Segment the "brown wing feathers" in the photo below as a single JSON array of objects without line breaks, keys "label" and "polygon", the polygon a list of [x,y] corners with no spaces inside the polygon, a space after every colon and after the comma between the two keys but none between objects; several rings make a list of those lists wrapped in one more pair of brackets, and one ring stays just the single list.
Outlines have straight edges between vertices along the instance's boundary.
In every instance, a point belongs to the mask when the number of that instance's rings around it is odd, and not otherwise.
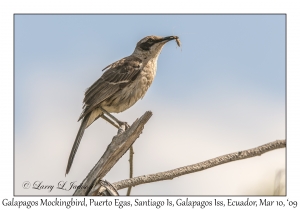
[{"label": "brown wing feathers", "polygon": [[134,79],[135,79],[137,75],[140,71],[142,62],[140,58],[132,57],[127,57],[120,60],[114,63],[107,67],[107,69],[101,77],[85,92],[84,105],[83,107],[84,109],[79,119],[80,120],[89,113],[102,102],[109,97],[128,84]]}]

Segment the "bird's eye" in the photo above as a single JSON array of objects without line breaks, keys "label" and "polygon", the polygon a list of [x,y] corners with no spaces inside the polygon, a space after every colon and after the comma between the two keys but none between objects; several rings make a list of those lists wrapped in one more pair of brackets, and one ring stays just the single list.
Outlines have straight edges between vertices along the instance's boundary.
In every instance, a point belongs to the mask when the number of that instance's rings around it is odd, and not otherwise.
[{"label": "bird's eye", "polygon": [[154,40],[151,38],[149,38],[148,41],[149,43],[153,43]]}]

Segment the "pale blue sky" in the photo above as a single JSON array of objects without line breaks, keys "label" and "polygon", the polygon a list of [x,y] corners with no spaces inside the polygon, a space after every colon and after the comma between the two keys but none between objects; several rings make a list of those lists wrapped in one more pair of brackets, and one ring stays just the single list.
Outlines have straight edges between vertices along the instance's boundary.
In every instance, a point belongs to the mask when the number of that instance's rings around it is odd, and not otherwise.
[{"label": "pale blue sky", "polygon": [[[192,97],[195,91],[202,97],[209,95],[216,99],[212,94],[220,95],[239,92],[259,92],[284,103],[285,89],[285,16],[281,15],[168,15],[25,15],[17,16],[15,18],[15,68],[17,126],[20,119],[19,115],[25,114],[28,103],[26,92],[26,82],[30,81],[32,74],[40,73],[44,69],[32,69],[32,65],[40,63],[53,66],[50,72],[42,72],[58,77],[64,80],[71,75],[75,85],[82,85],[83,90],[89,86],[99,75],[99,71],[108,64],[129,54],[133,51],[136,42],[143,37],[150,34],[165,36],[174,34],[180,36],[182,43],[182,52],[174,50],[175,44],[167,44],[159,60],[158,74],[160,79],[154,83],[152,89],[156,88],[155,95],[163,98],[168,94],[168,100],[173,100],[177,103],[181,103],[177,96],[189,100],[199,101],[197,97]],[[84,65],[83,61],[95,64],[94,72],[90,70],[85,72],[85,78],[79,77],[72,70],[72,66]],[[92,79],[85,82],[86,77]]]},{"label": "pale blue sky", "polygon": [[[15,15],[15,120],[16,162],[16,168],[20,166],[17,181],[22,181],[25,173],[20,165],[26,161],[25,155],[39,156],[34,152],[44,147],[38,144],[53,140],[52,144],[62,148],[56,160],[61,162],[61,168],[52,170],[57,172],[57,179],[64,176],[64,168],[79,125],[76,121],[81,113],[82,100],[85,89],[101,76],[103,68],[109,64],[132,53],[137,41],[148,35],[156,35],[163,36],[176,35],[180,37],[182,47],[178,48],[175,42],[169,42],[164,48],[159,58],[157,75],[153,84],[143,100],[138,102],[130,110],[116,116],[130,123],[145,111],[152,110],[154,114],[141,137],[149,135],[149,141],[157,147],[163,147],[162,138],[167,145],[174,142],[174,147],[185,141],[190,146],[189,139],[196,138],[196,144],[203,145],[207,151],[217,150],[215,155],[220,155],[240,149],[246,149],[278,139],[285,139],[285,15],[279,15]],[[76,171],[80,170],[83,162],[90,160],[92,166],[105,150],[97,151],[92,161],[82,151],[89,151],[93,145],[81,143],[70,174],[79,182],[90,168],[83,171],[81,176],[76,177]],[[100,143],[99,136],[108,131],[105,143],[94,147],[105,147],[115,130],[105,123],[95,123],[85,133],[82,142],[90,140]],[[208,153],[208,156],[188,159],[180,164],[165,163],[164,168],[154,168],[147,173],[154,173],[211,158]],[[226,188],[232,194],[243,193],[224,186],[224,191],[211,188],[207,191],[195,190],[189,194],[226,194]],[[38,158],[44,163],[53,161],[47,154],[53,155],[53,149]],[[147,149],[152,152],[151,145],[144,146],[138,139],[141,148],[135,153],[146,153]],[[138,194],[157,193],[149,190]],[[196,145],[185,148],[191,154],[191,150]],[[163,127],[171,132],[163,130],[159,131],[157,127]],[[176,155],[176,151],[170,151],[170,156]],[[34,172],[28,173],[27,177],[34,176]],[[20,193],[35,193],[16,190]],[[172,194],[168,190],[160,193]],[[34,146],[35,150],[30,150],[29,146]],[[278,156],[282,159],[285,152]],[[141,170],[141,175],[147,172]],[[126,170],[124,178],[128,177]],[[202,141],[210,142],[205,145]],[[153,139],[159,142],[156,145]],[[177,193],[176,188],[172,192]],[[169,160],[165,157],[160,159]]]}]

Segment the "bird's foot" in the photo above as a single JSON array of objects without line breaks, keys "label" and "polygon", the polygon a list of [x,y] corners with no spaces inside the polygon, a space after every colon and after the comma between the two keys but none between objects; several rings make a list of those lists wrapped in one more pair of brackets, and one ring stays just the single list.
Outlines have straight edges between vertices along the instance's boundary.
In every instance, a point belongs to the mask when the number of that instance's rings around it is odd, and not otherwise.
[{"label": "bird's foot", "polygon": [[126,122],[118,121],[117,123],[119,124],[118,135],[123,133],[124,132],[130,127],[128,123]]}]

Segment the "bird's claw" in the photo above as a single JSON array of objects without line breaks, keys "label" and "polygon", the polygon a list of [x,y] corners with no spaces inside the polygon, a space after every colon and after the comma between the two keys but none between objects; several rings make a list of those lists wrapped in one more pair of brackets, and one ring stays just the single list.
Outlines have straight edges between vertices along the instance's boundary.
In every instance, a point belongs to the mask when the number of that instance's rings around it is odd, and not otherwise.
[{"label": "bird's claw", "polygon": [[126,122],[122,122],[120,121],[118,122],[119,126],[118,135],[123,133],[125,131],[130,127],[128,123]]},{"label": "bird's claw", "polygon": [[125,127],[125,131],[126,130],[130,127],[128,123],[126,122],[124,123]]}]

